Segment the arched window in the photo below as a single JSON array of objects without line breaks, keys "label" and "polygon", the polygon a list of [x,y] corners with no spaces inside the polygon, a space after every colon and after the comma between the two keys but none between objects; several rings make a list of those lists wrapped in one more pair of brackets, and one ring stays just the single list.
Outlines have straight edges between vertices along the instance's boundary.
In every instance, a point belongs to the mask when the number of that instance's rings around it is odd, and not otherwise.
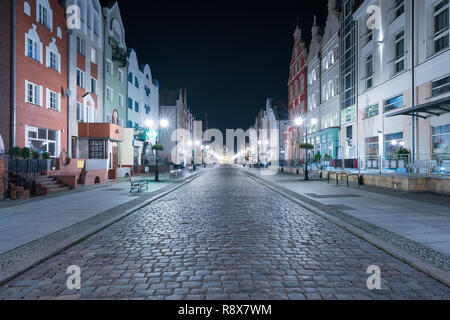
[{"label": "arched window", "polygon": [[60,73],[61,71],[61,56],[58,49],[56,45],[56,41],[53,37],[51,42],[46,48],[46,66]]},{"label": "arched window", "polygon": [[33,26],[25,35],[25,54],[26,56],[43,63],[42,44],[39,37],[38,33],[36,31],[37,27],[34,23]]},{"label": "arched window", "polygon": [[40,23],[44,25],[53,32],[53,17],[52,10],[48,1],[49,0],[36,0],[36,20]]},{"label": "arched window", "polygon": [[113,112],[112,119],[112,123],[118,125],[119,123],[119,115],[117,110],[114,110]]}]

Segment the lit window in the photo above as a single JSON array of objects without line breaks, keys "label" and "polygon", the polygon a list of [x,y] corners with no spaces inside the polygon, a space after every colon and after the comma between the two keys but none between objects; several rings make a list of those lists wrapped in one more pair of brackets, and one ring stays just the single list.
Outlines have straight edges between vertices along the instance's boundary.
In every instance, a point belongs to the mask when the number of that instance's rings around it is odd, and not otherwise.
[{"label": "lit window", "polygon": [[434,52],[438,52],[448,47],[449,45],[449,26],[450,22],[449,17],[449,0],[443,0],[434,7]]},{"label": "lit window", "polygon": [[398,73],[405,70],[405,40],[404,31],[400,31],[395,37],[394,48],[395,52],[393,53],[395,54],[394,61],[394,73]]}]

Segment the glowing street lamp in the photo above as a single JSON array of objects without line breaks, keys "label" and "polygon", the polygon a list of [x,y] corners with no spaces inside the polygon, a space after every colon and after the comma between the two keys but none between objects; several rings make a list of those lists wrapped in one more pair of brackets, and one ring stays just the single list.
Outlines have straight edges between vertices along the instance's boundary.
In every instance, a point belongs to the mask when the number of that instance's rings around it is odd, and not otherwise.
[{"label": "glowing street lamp", "polygon": [[[296,117],[294,121],[295,125],[298,127],[302,126],[305,122],[305,136],[306,144],[308,141],[308,122],[301,117]],[[307,181],[309,180],[308,169],[308,149],[306,149],[305,169],[304,172],[304,180]],[[319,121],[315,118],[311,119],[311,124],[312,126],[316,126],[318,122]]]},{"label": "glowing street lamp", "polygon": [[163,128],[167,128],[169,125],[169,121],[166,119],[164,118],[160,120],[160,126]]}]

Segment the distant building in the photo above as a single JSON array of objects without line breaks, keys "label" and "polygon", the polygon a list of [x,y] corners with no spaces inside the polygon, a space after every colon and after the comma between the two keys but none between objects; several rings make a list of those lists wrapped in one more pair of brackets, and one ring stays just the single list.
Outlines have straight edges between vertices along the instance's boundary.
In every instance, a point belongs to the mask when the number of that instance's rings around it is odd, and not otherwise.
[{"label": "distant building", "polygon": [[164,147],[164,154],[169,157],[170,157],[172,162],[186,165],[192,163],[195,145],[194,136],[194,123],[195,119],[188,107],[187,102],[187,95],[186,90],[166,90],[160,90],[160,118],[168,120],[170,124],[169,128],[163,129],[160,130],[160,142]]}]

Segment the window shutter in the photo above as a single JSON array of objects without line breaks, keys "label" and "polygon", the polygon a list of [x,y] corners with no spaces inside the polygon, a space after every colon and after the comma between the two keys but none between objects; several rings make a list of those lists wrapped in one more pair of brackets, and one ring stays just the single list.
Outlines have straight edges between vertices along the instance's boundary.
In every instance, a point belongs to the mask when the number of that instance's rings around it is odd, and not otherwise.
[{"label": "window shutter", "polygon": [[57,70],[61,75],[61,54],[58,53],[56,57],[57,61],[56,60],[57,66]]},{"label": "window shutter", "polygon": [[25,102],[28,102],[28,84],[29,84],[27,80],[25,80]]},{"label": "window shutter", "polygon": [[27,34],[25,34],[25,56],[29,55],[28,54],[27,50],[28,48],[28,44],[29,36],[28,38]]},{"label": "window shutter", "polygon": [[48,46],[46,48],[46,67],[50,67],[50,50]]},{"label": "window shutter", "polygon": [[46,108],[49,109],[51,108],[51,105],[50,92],[48,88],[46,90]]},{"label": "window shutter", "polygon": [[43,47],[42,43],[39,42],[38,47],[39,53],[39,57],[38,57],[41,64],[43,64]]},{"label": "window shutter", "polygon": [[57,93],[57,110],[60,111],[61,111],[61,93]]},{"label": "window shutter", "polygon": [[38,86],[38,92],[39,92],[38,96],[38,100],[37,100],[39,105],[42,107],[43,105],[43,88],[42,86]]}]

